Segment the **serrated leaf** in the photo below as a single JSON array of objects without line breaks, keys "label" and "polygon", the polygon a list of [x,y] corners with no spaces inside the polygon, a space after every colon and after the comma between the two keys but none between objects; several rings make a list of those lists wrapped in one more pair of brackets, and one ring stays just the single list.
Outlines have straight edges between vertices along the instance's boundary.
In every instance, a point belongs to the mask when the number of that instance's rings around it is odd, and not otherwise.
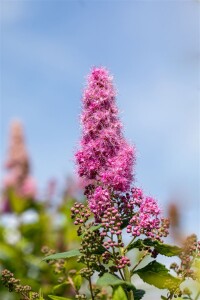
[{"label": "serrated leaf", "polygon": [[180,285],[181,281],[181,280],[169,274],[169,270],[163,265],[159,263],[154,260],[155,261],[153,261],[143,268],[132,272],[132,274],[138,274],[143,281],[160,289],[164,289],[173,290]]},{"label": "serrated leaf", "polygon": [[170,257],[179,255],[182,251],[182,250],[180,247],[167,244],[162,243],[158,241],[153,241],[149,239],[143,239],[145,240],[138,239],[138,240],[128,246],[130,247],[126,248],[129,250],[136,248],[144,248],[148,246],[153,247],[154,247],[159,254],[164,255]]},{"label": "serrated leaf", "polygon": [[72,300],[72,299],[58,296],[52,295],[48,295],[49,298],[53,300]]},{"label": "serrated leaf", "polygon": [[98,279],[96,284],[102,286],[126,286],[131,289],[135,289],[135,287],[130,283],[121,279],[114,275],[109,273],[104,273],[104,275]]},{"label": "serrated leaf", "polygon": [[155,248],[158,252],[159,253],[166,256],[170,257],[179,255],[182,251],[182,249],[177,246],[174,246],[166,244],[158,243],[155,247]]},{"label": "serrated leaf", "polygon": [[42,261],[51,260],[55,260],[60,259],[69,258],[73,257],[78,256],[81,254],[78,249],[74,249],[76,250],[71,250],[66,252],[58,253],[44,257],[42,260]]},{"label": "serrated leaf", "polygon": [[112,298],[112,300],[127,300],[127,298],[126,294],[121,286],[120,286],[115,289],[114,290]]}]

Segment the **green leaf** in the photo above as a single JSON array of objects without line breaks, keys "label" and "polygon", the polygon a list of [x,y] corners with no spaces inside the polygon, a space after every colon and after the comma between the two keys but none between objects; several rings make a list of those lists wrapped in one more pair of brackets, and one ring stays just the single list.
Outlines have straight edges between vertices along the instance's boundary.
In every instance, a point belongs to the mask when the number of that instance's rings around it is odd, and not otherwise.
[{"label": "green leaf", "polygon": [[158,253],[169,257],[173,256],[177,256],[178,255],[182,252],[182,248],[180,248],[180,247],[167,244],[162,243],[158,241],[151,241],[150,239],[146,239],[145,241],[144,239],[144,244],[148,246],[154,246],[154,247],[158,252]]},{"label": "green leaf", "polygon": [[127,248],[128,252],[129,251],[135,248],[141,248],[141,249],[145,246],[143,242],[145,242],[143,240],[139,239],[129,245]]},{"label": "green leaf", "polygon": [[91,252],[94,254],[99,254],[99,255],[104,253],[106,251],[106,247],[105,249],[102,245],[99,245],[98,249],[94,251]]},{"label": "green leaf", "polygon": [[109,273],[104,273],[104,275],[97,280],[97,285],[104,286],[110,286],[108,285],[113,286],[120,285],[124,284],[124,281],[120,279],[116,276]]},{"label": "green leaf", "polygon": [[142,299],[145,293],[145,291],[141,289],[135,289],[133,292],[134,296],[134,300],[138,300]]},{"label": "green leaf", "polygon": [[82,283],[82,279],[81,275],[75,275],[73,279],[74,285],[77,291],[78,290],[81,288]]},{"label": "green leaf", "polygon": [[98,279],[96,284],[102,286],[117,286],[122,285],[120,286],[125,286],[131,289],[135,289],[135,287],[130,283],[121,279],[116,276],[109,273],[104,273],[104,275]]},{"label": "green leaf", "polygon": [[153,241],[149,239],[143,239],[145,240],[138,239],[138,240],[131,244],[129,246],[127,249],[130,250],[134,248],[144,248],[149,246],[150,247],[154,247],[159,254],[164,255],[169,257],[173,256],[177,256],[178,255],[182,252],[182,248],[180,248],[180,247],[167,244],[162,243],[158,241]]},{"label": "green leaf", "polygon": [[69,298],[61,297],[53,295],[48,295],[49,298],[53,300],[72,300]]},{"label": "green leaf", "polygon": [[84,237],[87,232],[90,231],[92,232],[97,230],[101,228],[102,226],[102,224],[97,224],[99,225],[92,226],[84,232],[81,236],[81,238]]},{"label": "green leaf", "polygon": [[112,300],[128,300],[126,294],[121,286],[120,286],[115,289],[114,290],[112,298]]},{"label": "green leaf", "polygon": [[44,257],[42,260],[44,261],[49,260],[55,260],[60,259],[69,258],[73,257],[78,256],[81,254],[78,249],[74,249],[76,250],[71,250],[66,252],[58,253]]},{"label": "green leaf", "polygon": [[159,253],[166,256],[170,257],[179,255],[182,251],[182,249],[177,246],[174,246],[166,244],[158,243],[155,247],[155,248],[158,252]]},{"label": "green leaf", "polygon": [[154,260],[146,266],[145,267],[135,271],[131,273],[134,274],[138,274],[143,281],[160,289],[167,289],[171,291],[172,291],[180,285],[181,281],[180,279],[173,277],[170,273],[169,275],[169,270],[163,265],[159,263]]},{"label": "green leaf", "polygon": [[40,287],[39,292],[39,300],[44,300],[43,295],[42,289]]},{"label": "green leaf", "polygon": [[101,223],[100,225],[99,223],[98,225],[92,226],[89,228],[89,231],[95,231],[102,227]]},{"label": "green leaf", "polygon": [[91,226],[89,229],[89,231],[95,231],[101,228],[102,226],[102,224],[97,224],[99,225]]},{"label": "green leaf", "polygon": [[53,291],[54,294],[60,294],[64,293],[64,292],[66,288],[67,285],[68,287],[69,283],[70,282],[65,281],[67,282],[64,282],[60,284],[54,286],[52,291]]}]

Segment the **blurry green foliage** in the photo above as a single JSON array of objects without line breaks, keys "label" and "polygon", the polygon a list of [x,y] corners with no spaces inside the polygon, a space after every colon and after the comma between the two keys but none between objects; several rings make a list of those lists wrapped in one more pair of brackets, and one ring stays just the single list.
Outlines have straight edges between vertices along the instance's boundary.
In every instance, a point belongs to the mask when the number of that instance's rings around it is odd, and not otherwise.
[{"label": "blurry green foliage", "polygon": [[[41,285],[44,298],[48,298],[47,294],[54,294],[62,296],[70,295],[72,293],[70,285],[66,283],[59,284],[58,276],[48,264],[42,261],[44,255],[41,251],[42,246],[47,246],[57,252],[64,252],[79,246],[79,238],[76,233],[76,229],[70,217],[70,209],[75,200],[68,196],[63,201],[62,205],[56,209],[49,209],[46,203],[38,202],[20,198],[13,190],[9,190],[8,194],[10,202],[10,206],[12,213],[6,214],[11,218],[17,219],[17,226],[13,228],[8,227],[0,223],[0,270],[7,269],[14,273],[16,277],[21,279],[22,284],[30,285],[34,291],[39,291]],[[14,293],[10,293],[0,284],[0,299],[7,300],[16,300],[20,299],[18,295]],[[71,259],[66,262],[68,270],[74,269],[79,270],[80,268],[75,259]],[[23,220],[23,215],[27,210],[35,216],[34,221],[30,222]],[[0,214],[1,219],[7,217]],[[76,282],[79,284],[77,278]]]}]

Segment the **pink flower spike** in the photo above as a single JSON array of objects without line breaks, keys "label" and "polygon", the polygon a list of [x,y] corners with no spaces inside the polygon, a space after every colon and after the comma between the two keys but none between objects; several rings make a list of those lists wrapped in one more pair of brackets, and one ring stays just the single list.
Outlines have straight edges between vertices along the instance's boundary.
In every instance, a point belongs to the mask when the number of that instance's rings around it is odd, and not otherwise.
[{"label": "pink flower spike", "polygon": [[135,159],[135,155],[133,147],[128,144],[125,139],[122,132],[122,126],[118,116],[118,111],[115,100],[116,93],[113,85],[112,78],[109,73],[105,68],[102,67],[98,68],[93,68],[88,77],[87,86],[83,94],[82,103],[83,110],[81,116],[82,132],[82,136],[80,144],[80,150],[75,154],[79,175],[89,181],[98,181],[105,186],[114,190],[123,192],[129,189],[133,178],[132,170]]}]

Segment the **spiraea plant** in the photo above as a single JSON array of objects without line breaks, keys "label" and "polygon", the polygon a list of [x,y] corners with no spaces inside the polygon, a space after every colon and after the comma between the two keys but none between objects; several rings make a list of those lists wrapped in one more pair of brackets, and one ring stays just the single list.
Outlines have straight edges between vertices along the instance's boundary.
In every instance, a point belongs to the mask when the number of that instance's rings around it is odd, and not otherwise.
[{"label": "spiraea plant", "polygon": [[[162,217],[157,201],[153,198],[145,195],[141,189],[132,185],[134,180],[135,150],[124,138],[122,125],[120,121],[116,104],[116,94],[112,78],[105,68],[93,68],[88,77],[87,84],[82,97],[82,111],[81,115],[82,135],[80,143],[80,148],[75,155],[79,176],[86,180],[85,194],[87,201],[87,206],[77,202],[71,209],[71,215],[77,228],[77,233],[81,238],[81,245],[80,249],[57,255],[63,257],[78,256],[78,261],[84,265],[78,274],[89,282],[90,297],[86,292],[82,295],[82,289],[76,294],[76,299],[119,299],[138,300],[144,296],[145,292],[133,284],[137,274],[145,282],[158,288],[167,290],[166,296],[161,296],[165,299],[171,299],[182,295],[183,291],[180,286],[186,277],[193,277],[195,273],[191,271],[192,263],[188,264],[191,272],[177,271],[176,277],[162,264],[156,261],[157,255],[174,256],[184,257],[186,251],[179,247],[165,244],[163,240],[168,234],[169,220]],[[199,247],[191,253],[192,261],[196,260],[199,255]],[[105,289],[108,285],[112,287],[112,293],[105,294]],[[147,263],[142,269],[140,265],[145,258]],[[183,261],[179,270],[184,270]],[[55,259],[57,254],[47,258]]]},{"label": "spiraea plant", "polygon": [[[200,251],[196,236],[192,236],[186,246],[181,247],[165,244],[164,239],[168,234],[169,220],[162,217],[161,211],[156,200],[150,196],[146,196],[141,189],[133,185],[134,181],[135,149],[125,139],[116,104],[116,94],[112,78],[105,68],[99,68],[93,68],[88,77],[87,84],[82,97],[82,111],[81,115],[82,135],[79,149],[75,155],[79,175],[87,183],[85,189],[86,205],[77,202],[71,209],[71,216],[77,229],[77,234],[80,238],[80,248],[61,253],[54,254],[44,257],[46,261],[68,259],[76,257],[82,268],[78,271],[71,271],[64,280],[74,288],[74,297],[69,299],[116,300],[140,300],[145,296],[145,290],[137,288],[138,276],[146,283],[164,291],[161,299],[190,299],[197,300],[199,296],[199,290],[192,291],[181,285],[189,278],[196,282],[200,291],[198,270]],[[178,261],[169,269],[163,264],[157,261],[157,255],[170,257],[176,256]],[[50,300],[63,300],[68,298],[49,295]],[[160,297],[157,293],[152,300]]]}]

